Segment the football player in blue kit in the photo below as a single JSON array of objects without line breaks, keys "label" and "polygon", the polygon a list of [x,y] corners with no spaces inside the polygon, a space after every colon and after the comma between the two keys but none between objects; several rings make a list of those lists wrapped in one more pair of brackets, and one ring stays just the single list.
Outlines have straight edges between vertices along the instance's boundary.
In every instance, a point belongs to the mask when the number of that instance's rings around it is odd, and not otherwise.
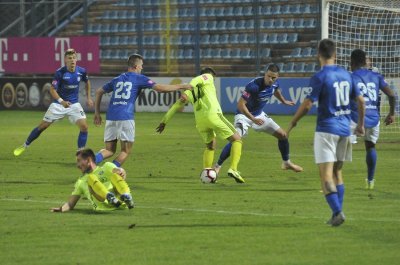
[{"label": "football player in blue kit", "polygon": [[[379,109],[379,94],[380,90],[387,95],[390,109],[385,119],[385,125],[389,125],[393,123],[395,118],[395,96],[383,76],[375,71],[372,71],[367,68],[367,57],[365,52],[360,49],[354,49],[351,54],[351,66],[353,82],[353,86],[356,86],[360,91],[365,101],[365,133],[364,140],[366,152],[367,175],[365,187],[367,189],[374,189],[374,176],[377,159],[377,155],[375,145],[379,137],[380,116]],[[358,121],[358,116],[357,105],[355,101],[351,101],[351,108],[352,130],[354,130]]]},{"label": "football player in blue kit", "polygon": [[310,81],[311,92],[302,103],[292,119],[287,130],[288,134],[301,118],[311,109],[313,102],[318,102],[317,119],[316,130],[314,136],[314,147],[315,161],[319,168],[321,186],[327,202],[332,211],[332,217],[328,220],[327,224],[334,226],[339,226],[346,220],[342,210],[344,195],[344,185],[342,171],[343,161],[351,161],[352,157],[352,146],[350,142],[350,137],[351,132],[350,127],[351,117],[350,100],[356,100],[358,109],[358,119],[356,129],[357,135],[364,135],[364,122],[365,106],[364,99],[358,88],[352,85],[352,78],[350,73],[341,67],[335,65],[336,49],[335,43],[330,39],[322,39],[318,46],[318,58],[322,69],[314,75]]},{"label": "football player in blue kit", "polygon": [[62,119],[66,116],[68,116],[71,123],[75,123],[80,128],[77,144],[78,149],[83,149],[86,144],[88,136],[88,126],[85,113],[78,99],[79,95],[79,85],[81,81],[86,83],[87,106],[93,107],[93,101],[90,95],[91,86],[85,69],[76,65],[77,59],[77,52],[71,48],[66,50],[64,54],[65,66],[58,69],[55,74],[50,90],[50,93],[54,100],[50,105],[44,116],[44,118],[38,126],[32,130],[24,144],[14,150],[14,155],[17,156],[21,155],[32,142],[39,137],[41,133],[45,130],[54,122]]},{"label": "football player in blue kit", "polygon": [[191,89],[190,84],[177,84],[173,85],[157,84],[146,76],[141,74],[143,67],[143,57],[137,53],[129,56],[127,63],[128,65],[128,70],[110,81],[96,91],[94,122],[95,126],[100,126],[102,122],[102,118],[100,114],[100,105],[103,94],[112,92],[112,94],[106,114],[106,119],[104,136],[105,148],[99,151],[96,155],[96,164],[114,155],[116,151],[118,140],[120,140],[121,146],[121,151],[113,161],[114,165],[121,166],[130,154],[133,144],[135,136],[135,123],[134,119],[135,107],[135,102],[142,89],[151,88],[159,92],[169,92],[181,89]]},{"label": "football player in blue kit", "polygon": [[[270,100],[272,96],[274,96],[285,105],[293,107],[294,103],[285,99],[281,93],[278,80],[280,68],[275,64],[270,64],[267,69],[264,77],[255,78],[247,84],[237,105],[237,110],[235,115],[234,126],[242,138],[248,134],[248,129],[251,128],[258,132],[263,132],[272,135],[278,139],[278,145],[282,160],[282,169],[289,169],[299,173],[304,169],[290,161],[289,150],[289,143],[286,132],[271,118],[262,110]],[[218,174],[223,163],[230,155],[231,147],[231,143],[228,143],[223,149],[217,162],[214,167]]]}]

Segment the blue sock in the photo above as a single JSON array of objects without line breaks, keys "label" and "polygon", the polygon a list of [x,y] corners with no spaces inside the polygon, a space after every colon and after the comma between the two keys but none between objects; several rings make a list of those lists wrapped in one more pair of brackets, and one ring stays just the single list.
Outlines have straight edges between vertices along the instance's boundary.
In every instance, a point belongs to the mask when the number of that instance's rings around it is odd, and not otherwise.
[{"label": "blue sock", "polygon": [[96,153],[95,158],[95,163],[98,164],[102,162],[104,158],[101,152],[97,152],[99,153]]},{"label": "blue sock", "polygon": [[36,128],[33,129],[27,139],[25,143],[27,146],[31,144],[34,140],[38,138],[42,132],[42,131],[39,130],[37,126]]},{"label": "blue sock", "polygon": [[332,192],[332,193],[325,195],[326,200],[328,203],[334,215],[338,214],[341,210],[341,209],[337,192]]},{"label": "blue sock", "polygon": [[230,141],[223,149],[220,155],[217,163],[219,164],[217,165],[222,165],[227,158],[229,158],[232,145],[232,144]]},{"label": "blue sock", "polygon": [[371,148],[367,151],[366,156],[366,160],[368,171],[368,181],[372,181],[374,179],[375,167],[376,169],[377,155],[376,150],[375,148]]},{"label": "blue sock", "polygon": [[88,134],[88,132],[84,132],[80,131],[78,138],[78,149],[80,148],[84,148],[86,145]]},{"label": "blue sock", "polygon": [[340,205],[341,208],[343,208],[343,204],[344,196],[345,189],[344,184],[341,184],[336,186],[338,198]]},{"label": "blue sock", "polygon": [[118,167],[122,166],[121,165],[118,161],[114,160],[113,159],[113,163]]},{"label": "blue sock", "polygon": [[283,139],[285,140],[278,140],[278,146],[281,153],[282,160],[284,161],[288,161],[289,159],[289,144],[288,139]]}]

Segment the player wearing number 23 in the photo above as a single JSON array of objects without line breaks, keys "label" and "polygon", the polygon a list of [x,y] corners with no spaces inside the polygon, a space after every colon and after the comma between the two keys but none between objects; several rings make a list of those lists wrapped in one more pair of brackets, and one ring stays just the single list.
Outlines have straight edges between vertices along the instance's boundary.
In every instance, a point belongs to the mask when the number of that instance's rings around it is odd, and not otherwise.
[{"label": "player wearing number 23", "polygon": [[349,137],[351,133],[350,128],[351,116],[350,100],[356,100],[358,104],[359,115],[356,133],[360,135],[364,135],[364,125],[365,105],[363,97],[358,88],[352,85],[352,78],[349,72],[339,66],[335,65],[336,49],[335,43],[329,39],[324,39],[320,41],[318,48],[318,58],[322,69],[314,75],[310,81],[311,93],[305,99],[297,111],[289,125],[288,133],[309,110],[314,102],[318,102],[318,107],[316,131],[314,137],[314,147],[315,161],[319,168],[321,186],[328,204],[332,211],[332,216],[327,223],[333,226],[339,226],[344,222],[345,218],[342,210],[344,195],[344,185],[342,173],[342,169],[344,161],[351,161],[352,157],[352,148]]},{"label": "player wearing number 23", "polygon": [[118,167],[123,164],[131,151],[135,136],[135,124],[134,120],[135,102],[141,91],[146,88],[151,88],[159,92],[169,92],[181,89],[191,89],[190,84],[181,84],[171,85],[157,84],[146,76],[141,74],[143,67],[143,57],[138,54],[133,54],[129,56],[127,63],[128,67],[128,71],[114,78],[96,91],[94,124],[99,127],[102,122],[100,111],[100,105],[102,97],[104,93],[112,93],[108,109],[106,115],[105,133],[104,134],[105,149],[100,150],[96,155],[96,164],[100,163],[102,160],[113,156],[116,151],[118,139],[121,143],[121,151],[113,162]]}]

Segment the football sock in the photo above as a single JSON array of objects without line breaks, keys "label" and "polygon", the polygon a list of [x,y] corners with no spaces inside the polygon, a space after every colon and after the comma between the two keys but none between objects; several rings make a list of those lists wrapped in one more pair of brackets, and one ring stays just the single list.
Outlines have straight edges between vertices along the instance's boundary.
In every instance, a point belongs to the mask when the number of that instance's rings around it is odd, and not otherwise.
[{"label": "football sock", "polygon": [[214,157],[214,155],[215,151],[207,148],[204,150],[203,157],[203,168],[211,168],[213,163]]},{"label": "football sock", "polygon": [[341,208],[343,208],[343,204],[345,189],[344,184],[341,184],[336,186],[338,198],[340,205]]},{"label": "football sock", "polygon": [[100,182],[96,175],[92,174],[89,174],[88,179],[88,184],[96,195],[97,195],[105,200],[107,195],[108,191],[104,185],[104,184]]},{"label": "football sock", "polygon": [[230,141],[223,149],[220,155],[217,163],[218,165],[222,165],[224,162],[230,155],[232,144]]},{"label": "football sock", "polygon": [[366,160],[368,171],[368,181],[372,181],[374,179],[375,167],[376,169],[377,155],[376,150],[375,148],[371,148],[367,151],[366,156]]},{"label": "football sock", "polygon": [[78,147],[78,149],[83,148],[87,145],[86,144],[88,136],[88,132],[84,132],[80,131],[78,138],[78,143],[77,141]]},{"label": "football sock", "polygon": [[123,194],[127,193],[130,194],[130,189],[128,185],[124,179],[119,175],[114,173],[111,177],[111,182],[114,188],[117,190],[118,194]]},{"label": "football sock", "polygon": [[283,161],[288,161],[289,159],[289,144],[288,139],[283,139],[285,140],[278,140],[278,145],[281,155]]},{"label": "football sock", "polygon": [[118,167],[122,166],[121,165],[121,163],[116,160],[113,160],[112,163],[113,163]]},{"label": "football sock", "polygon": [[335,215],[340,212],[341,212],[341,209],[337,192],[332,192],[332,193],[325,195],[326,200],[328,203],[331,209],[333,214]]},{"label": "football sock", "polygon": [[29,146],[33,141],[39,137],[42,132],[43,131],[40,131],[38,127],[37,127],[33,129],[27,139],[25,143],[26,146]]},{"label": "football sock", "polygon": [[238,164],[240,160],[242,148],[242,141],[240,140],[236,140],[232,142],[232,146],[231,151],[232,154],[231,159],[231,164],[230,168],[233,170],[237,171]]},{"label": "football sock", "polygon": [[98,152],[95,156],[95,163],[97,164],[101,163],[104,159],[104,158],[101,152]]}]

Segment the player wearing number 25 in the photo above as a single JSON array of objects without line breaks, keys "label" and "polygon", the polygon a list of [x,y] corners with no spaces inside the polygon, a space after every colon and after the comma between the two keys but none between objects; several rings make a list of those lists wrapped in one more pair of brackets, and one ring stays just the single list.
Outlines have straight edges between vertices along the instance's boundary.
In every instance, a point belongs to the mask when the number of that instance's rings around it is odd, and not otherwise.
[{"label": "player wearing number 25", "polygon": [[142,89],[151,88],[159,92],[169,92],[181,89],[191,89],[190,84],[181,84],[171,85],[157,84],[141,73],[143,66],[143,57],[137,54],[129,55],[128,62],[128,70],[110,81],[96,91],[94,124],[99,127],[102,122],[102,118],[100,114],[100,105],[103,94],[112,92],[111,97],[106,115],[105,133],[104,134],[105,149],[100,150],[96,155],[96,164],[114,155],[117,145],[119,139],[121,143],[121,151],[113,162],[118,167],[123,164],[131,151],[135,136],[135,124],[134,120],[135,102]]},{"label": "player wearing number 25", "polygon": [[320,41],[318,48],[318,58],[321,65],[321,70],[314,75],[310,81],[311,92],[305,99],[295,114],[288,128],[288,133],[309,110],[314,102],[318,102],[317,124],[314,139],[314,147],[315,161],[319,168],[320,179],[322,188],[327,202],[332,211],[332,217],[328,220],[327,224],[334,226],[339,226],[344,222],[345,218],[342,210],[344,195],[344,185],[342,173],[343,161],[351,161],[352,157],[352,146],[350,142],[350,138],[351,132],[350,127],[351,117],[350,100],[356,100],[358,104],[358,121],[356,129],[356,133],[360,135],[364,135],[364,124],[365,106],[364,99],[358,88],[352,85],[352,78],[349,72],[335,64],[336,50],[335,43],[329,39],[324,39]]}]

